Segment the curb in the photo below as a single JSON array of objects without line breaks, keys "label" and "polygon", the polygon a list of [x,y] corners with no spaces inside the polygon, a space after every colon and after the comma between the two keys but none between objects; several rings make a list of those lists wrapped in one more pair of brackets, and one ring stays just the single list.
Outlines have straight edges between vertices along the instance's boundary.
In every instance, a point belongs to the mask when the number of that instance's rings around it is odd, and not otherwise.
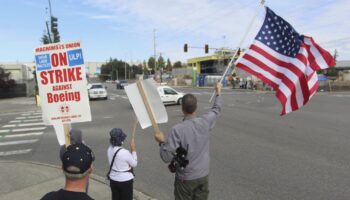
[{"label": "curb", "polygon": [[[29,161],[23,161],[5,160],[0,160],[0,163],[23,163],[27,164],[38,165],[53,168],[60,170],[62,168],[56,165],[55,165],[44,163]],[[134,189],[134,197],[132,197],[136,200],[157,200],[145,194],[144,193]],[[105,178],[102,177],[95,174],[91,174],[90,176],[90,180],[91,179],[102,184],[105,184]],[[107,185],[106,187],[108,187]]]}]

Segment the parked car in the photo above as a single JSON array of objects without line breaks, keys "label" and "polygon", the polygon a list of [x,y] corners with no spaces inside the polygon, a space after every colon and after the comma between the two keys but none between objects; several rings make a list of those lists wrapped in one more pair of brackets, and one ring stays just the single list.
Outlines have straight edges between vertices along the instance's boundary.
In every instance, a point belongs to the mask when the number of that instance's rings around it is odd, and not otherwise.
[{"label": "parked car", "polygon": [[176,104],[180,105],[182,100],[182,98],[184,95],[184,93],[179,92],[172,88],[168,86],[159,86],[157,89],[163,103],[166,104]]},{"label": "parked car", "polygon": [[97,99],[102,98],[106,100],[108,99],[108,96],[107,91],[105,86],[100,83],[89,83],[87,87],[88,91],[88,95],[90,100],[93,99]]},{"label": "parked car", "polygon": [[124,87],[128,85],[128,84],[127,80],[117,80],[116,83],[116,89],[124,89]]}]

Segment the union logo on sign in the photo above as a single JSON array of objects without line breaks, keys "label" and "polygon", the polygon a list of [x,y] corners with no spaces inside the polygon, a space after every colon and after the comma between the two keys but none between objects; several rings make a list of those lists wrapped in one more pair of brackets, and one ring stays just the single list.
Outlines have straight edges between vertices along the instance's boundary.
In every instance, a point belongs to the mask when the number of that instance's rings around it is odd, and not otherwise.
[{"label": "union logo on sign", "polygon": [[59,108],[60,112],[63,114],[68,114],[70,111],[70,109],[69,105],[65,104],[62,104]]}]

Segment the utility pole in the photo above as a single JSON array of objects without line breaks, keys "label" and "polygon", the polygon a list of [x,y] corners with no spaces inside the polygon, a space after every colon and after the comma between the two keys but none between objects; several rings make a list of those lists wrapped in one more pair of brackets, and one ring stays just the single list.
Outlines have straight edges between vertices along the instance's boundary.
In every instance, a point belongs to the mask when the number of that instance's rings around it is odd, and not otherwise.
[{"label": "utility pole", "polygon": [[125,65],[124,66],[125,70],[124,68],[125,74],[125,80],[127,80],[127,76],[126,65],[126,61],[124,61]]},{"label": "utility pole", "polygon": [[48,0],[49,6],[50,17],[52,17],[52,9],[50,0]]},{"label": "utility pole", "polygon": [[49,43],[52,43],[51,35],[49,29],[48,21],[46,21],[47,32],[49,40]]},{"label": "utility pole", "polygon": [[157,70],[157,66],[156,51],[156,29],[154,29],[153,32],[154,46],[154,53],[155,67],[155,72]]}]

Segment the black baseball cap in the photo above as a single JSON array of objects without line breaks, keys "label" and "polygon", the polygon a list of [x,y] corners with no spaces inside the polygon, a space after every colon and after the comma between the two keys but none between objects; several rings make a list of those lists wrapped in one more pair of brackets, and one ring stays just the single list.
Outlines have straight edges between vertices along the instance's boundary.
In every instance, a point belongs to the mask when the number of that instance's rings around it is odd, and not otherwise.
[{"label": "black baseball cap", "polygon": [[92,151],[89,147],[82,143],[76,143],[78,144],[73,144],[68,146],[62,157],[62,162],[63,170],[68,173],[73,174],[82,174],[86,172],[91,166],[91,165],[94,160],[94,155]]}]

